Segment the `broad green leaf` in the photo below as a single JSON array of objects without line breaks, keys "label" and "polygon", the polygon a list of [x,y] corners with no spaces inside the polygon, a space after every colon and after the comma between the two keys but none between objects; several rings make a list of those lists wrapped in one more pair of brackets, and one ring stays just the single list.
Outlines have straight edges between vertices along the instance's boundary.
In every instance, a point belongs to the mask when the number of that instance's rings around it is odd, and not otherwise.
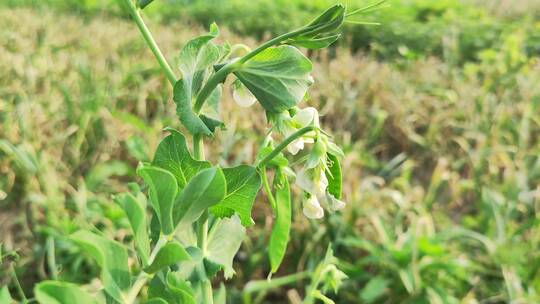
[{"label": "broad green leaf", "polygon": [[110,240],[104,237],[88,231],[81,230],[71,235],[70,239],[74,241],[82,250],[96,260],[97,264],[101,267],[101,280],[106,292],[118,302],[122,302],[122,292],[128,289],[130,285],[130,275],[128,265],[128,256],[126,248],[118,242]]},{"label": "broad green leaf", "polygon": [[145,302],[143,303],[148,304],[171,304],[166,301],[166,300],[162,298],[156,298],[158,297],[149,299]]},{"label": "broad green leaf", "polygon": [[340,34],[330,35],[332,36],[313,38],[301,36],[287,41],[287,44],[293,45],[298,47],[302,47],[310,49],[318,49],[325,48],[329,46],[339,39],[341,35]]},{"label": "broad green leaf", "polygon": [[328,189],[327,187],[328,192],[334,196],[335,198],[340,199],[342,194],[342,174],[339,159],[334,155],[330,153],[327,153],[328,161],[328,169],[325,173],[328,180]]},{"label": "broad green leaf", "polygon": [[143,9],[152,2],[155,0],[138,0],[138,6],[142,9]]},{"label": "broad green leaf", "polygon": [[266,49],[246,62],[234,72],[237,77],[252,93],[266,110],[270,112],[282,112],[294,106],[303,99],[309,86],[313,83],[310,73],[312,69],[312,63],[299,50],[292,46],[287,45],[283,45]]},{"label": "broad green leaf", "polygon": [[220,202],[225,196],[227,190],[225,177],[222,170],[219,168],[208,168],[201,171],[190,180],[179,197],[174,206],[173,215],[175,226],[182,225],[189,225],[195,221],[200,217],[204,210],[213,206]]},{"label": "broad green leaf", "polygon": [[[169,271],[164,273],[158,273],[152,280],[149,285],[148,296],[149,299],[159,299],[165,301],[165,303],[174,304],[195,304],[195,294],[190,283],[183,279],[181,279],[178,272],[171,272]],[[159,304],[163,302],[155,302]]]},{"label": "broad green leaf", "polygon": [[150,273],[154,273],[158,271],[167,266],[172,265],[178,262],[190,259],[190,256],[185,250],[178,242],[174,241],[170,241],[160,249],[155,258],[149,266],[144,269],[145,272]]},{"label": "broad green leaf", "polygon": [[150,242],[148,234],[146,216],[146,199],[143,194],[139,192],[136,197],[131,193],[125,193],[114,197],[118,204],[122,207],[126,214],[130,223],[134,237],[134,242],[137,253],[141,260],[143,265],[147,265],[150,251]]},{"label": "broad green leaf", "polygon": [[223,171],[227,184],[227,193],[224,199],[218,204],[212,207],[210,210],[216,217],[229,217],[235,212],[239,215],[242,225],[249,226],[254,223],[251,217],[251,210],[257,194],[261,186],[261,179],[257,171],[254,167],[246,165],[242,165],[232,168],[224,168]]},{"label": "broad green leaf", "polygon": [[[12,299],[7,286],[5,286],[0,289],[0,303],[7,304],[13,303],[14,302],[13,299]],[[1,253],[0,251],[0,255],[1,257]]]},{"label": "broad green leaf", "polygon": [[376,276],[371,278],[364,288],[360,291],[360,297],[364,302],[368,303],[372,303],[379,298],[384,294],[390,282],[390,281],[382,276]]},{"label": "broad green leaf", "polygon": [[174,230],[172,213],[173,207],[178,191],[178,184],[173,174],[170,172],[161,168],[146,164],[141,164],[137,170],[137,174],[142,177],[149,188],[149,195],[151,204],[157,215],[161,226],[162,232],[167,235],[171,234]]},{"label": "broad green leaf", "polygon": [[171,293],[175,295],[176,298],[180,300],[179,303],[184,304],[196,304],[194,292],[189,283],[184,280],[178,279],[172,272],[168,272],[166,278],[166,282],[167,286]]},{"label": "broad green leaf", "polygon": [[292,218],[290,194],[289,184],[286,176],[281,170],[277,170],[274,183],[276,207],[275,214],[276,215],[270,238],[268,251],[271,265],[271,272],[275,273],[278,269],[284,257],[289,239],[290,233],[290,229]]},{"label": "broad green leaf", "polygon": [[207,256],[209,260],[223,266],[224,270],[224,275],[226,279],[231,278],[235,273],[232,265],[234,257],[239,249],[246,233],[246,229],[242,225],[238,217],[234,215],[233,217],[216,220],[208,235],[208,252]]},{"label": "broad green leaf", "polygon": [[[217,36],[219,32],[216,25],[212,24],[209,33],[198,37],[187,42],[180,52],[179,60],[180,64],[179,67],[182,74],[182,79],[176,82],[173,92],[173,98],[177,106],[177,114],[184,125],[192,134],[198,134],[211,135],[212,132],[201,119],[197,114],[193,112],[192,103],[208,76],[213,66],[220,58],[220,48],[209,42]],[[220,88],[215,89],[220,91]]]},{"label": "broad green leaf", "polygon": [[179,188],[183,189],[188,181],[201,170],[211,166],[210,162],[195,160],[191,155],[187,146],[185,136],[178,131],[170,128],[165,129],[171,133],[161,141],[157,149],[151,165],[162,168],[172,173],[177,180]]},{"label": "broad green leaf", "polygon": [[[75,303],[82,304],[97,304],[96,298],[83,290],[77,285],[71,283],[58,281],[42,281],[35,286],[34,289],[35,296],[37,301],[42,304],[71,304]],[[0,301],[1,302],[6,304],[11,302],[6,302]]]}]

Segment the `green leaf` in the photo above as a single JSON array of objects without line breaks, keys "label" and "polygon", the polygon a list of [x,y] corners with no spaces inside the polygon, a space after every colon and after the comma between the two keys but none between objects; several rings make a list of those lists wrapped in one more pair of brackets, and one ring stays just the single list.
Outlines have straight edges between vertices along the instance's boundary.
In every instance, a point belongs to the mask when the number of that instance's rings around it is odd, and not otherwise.
[{"label": "green leaf", "polygon": [[171,234],[174,230],[172,212],[174,202],[178,192],[178,185],[177,181],[172,173],[161,168],[152,166],[148,164],[141,164],[137,170],[137,174],[142,177],[149,188],[149,195],[152,206],[158,217],[162,232],[167,235]]},{"label": "green leaf", "polygon": [[204,210],[213,206],[220,202],[225,197],[226,191],[226,181],[223,172],[220,168],[208,168],[201,171],[190,180],[176,202],[173,211],[173,217],[175,225],[189,225],[195,221],[200,217]]},{"label": "green leaf", "polygon": [[223,171],[227,184],[227,193],[225,197],[221,202],[210,209],[213,214],[218,217],[230,217],[235,211],[239,216],[242,223],[246,227],[250,226],[254,223],[251,217],[251,212],[254,201],[261,186],[261,179],[255,167],[243,165],[231,168],[224,168]]},{"label": "green leaf", "polygon": [[208,251],[207,256],[209,260],[223,266],[224,270],[224,275],[226,279],[231,278],[235,273],[232,265],[234,257],[239,249],[246,233],[246,229],[242,225],[237,215],[230,218],[219,219],[214,223],[208,235]]},{"label": "green leaf", "polygon": [[[149,285],[148,296],[149,299],[159,299],[165,301],[165,303],[174,304],[196,304],[195,297],[195,293],[190,283],[181,278],[181,273],[168,271],[164,273],[158,273],[152,280]],[[159,304],[163,302],[155,302]],[[191,261],[186,262],[191,264]]]},{"label": "green leaf", "polygon": [[168,272],[166,278],[166,283],[168,288],[175,297],[180,300],[179,303],[184,304],[196,304],[195,295],[193,290],[191,286],[188,282],[178,279],[172,272]]},{"label": "green leaf", "polygon": [[[209,42],[217,36],[219,32],[216,25],[212,24],[209,33],[198,37],[187,42],[180,52],[179,60],[180,64],[179,67],[182,74],[182,79],[176,82],[173,92],[173,99],[177,106],[177,114],[184,125],[192,134],[198,134],[211,135],[212,132],[201,119],[192,109],[192,102],[197,95],[203,84],[212,70],[213,65],[219,60],[220,54],[220,48]],[[220,91],[220,88],[215,89]]]},{"label": "green leaf", "polygon": [[93,258],[101,268],[101,280],[106,292],[118,302],[122,302],[122,292],[128,289],[130,285],[130,275],[128,265],[128,256],[126,248],[118,242],[110,240],[104,237],[88,231],[81,230],[71,235],[70,239],[74,241],[82,250]]},{"label": "green leaf", "polygon": [[[3,286],[0,290],[0,303],[9,304],[14,302],[13,299],[12,299],[7,286]],[[1,255],[1,251],[0,253]]]},{"label": "green leaf", "polygon": [[382,276],[376,276],[371,278],[364,288],[360,291],[360,297],[364,302],[369,303],[373,302],[379,298],[385,293],[390,281]]},{"label": "green leaf", "polygon": [[340,199],[342,195],[342,174],[339,159],[334,155],[330,153],[327,153],[328,161],[328,170],[325,171],[325,174],[328,180],[328,186],[327,191],[335,197],[335,198]]},{"label": "green leaf", "polygon": [[201,170],[212,166],[209,162],[195,160],[191,155],[187,146],[185,137],[182,133],[171,128],[165,129],[171,133],[161,141],[157,149],[151,165],[162,168],[172,173],[177,180],[179,189],[183,189],[188,181]]},{"label": "green leaf", "polygon": [[178,262],[190,259],[190,256],[185,250],[178,242],[174,241],[170,241],[160,249],[152,263],[144,269],[144,271],[151,274],[156,272],[167,266],[175,264]]},{"label": "green leaf", "polygon": [[337,29],[342,25],[345,19],[345,15],[346,9],[342,4],[337,4],[327,9],[327,10],[322,13],[308,24],[305,28],[310,30],[302,34],[303,37],[314,37],[320,34],[328,33]]},{"label": "green leaf", "polygon": [[[74,303],[87,304],[93,304],[98,303],[95,298],[95,297],[83,290],[78,286],[72,283],[56,281],[42,281],[35,286],[34,291],[37,301],[42,304],[70,304]],[[11,302],[0,301],[1,302],[6,304]]]},{"label": "green leaf", "polygon": [[269,249],[268,249],[271,267],[271,272],[275,273],[278,269],[284,257],[289,239],[290,233],[290,229],[292,218],[290,194],[289,184],[286,175],[281,170],[277,170],[274,182],[275,194],[276,208],[275,212],[276,216],[272,230],[269,243]]},{"label": "green leaf", "polygon": [[294,106],[303,99],[306,94],[308,87],[313,83],[310,73],[312,69],[312,63],[297,48],[287,45],[283,45],[276,47],[271,47],[266,49],[249,60],[237,69],[234,73],[237,77],[252,93],[266,110],[270,112],[282,112]]},{"label": "green leaf", "polygon": [[171,304],[169,303],[165,300],[166,299],[155,297],[157,298],[153,298],[149,299],[145,302],[143,303],[148,304]]},{"label": "green leaf", "polygon": [[301,36],[287,41],[287,44],[293,45],[298,47],[302,47],[310,49],[320,49],[325,48],[329,46],[339,39],[341,35],[339,34],[329,36],[325,37],[313,38]]},{"label": "green leaf", "polygon": [[139,192],[136,197],[131,193],[127,193],[121,194],[115,197],[116,202],[122,207],[128,218],[134,235],[134,242],[137,253],[141,260],[143,265],[147,265],[150,251],[150,242],[148,234],[146,216],[146,199],[143,194]]},{"label": "green leaf", "polygon": [[155,0],[138,0],[138,6],[142,9],[143,9],[152,2]]}]

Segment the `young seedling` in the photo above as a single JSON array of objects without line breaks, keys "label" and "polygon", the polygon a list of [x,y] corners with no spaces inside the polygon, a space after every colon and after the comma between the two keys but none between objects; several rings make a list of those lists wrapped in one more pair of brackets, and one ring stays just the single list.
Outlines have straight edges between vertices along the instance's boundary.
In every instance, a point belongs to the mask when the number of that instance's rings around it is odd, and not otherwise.
[{"label": "young seedling", "polygon": [[[208,33],[188,41],[180,51],[178,68],[180,78],[167,62],[142,19],[140,10],[152,0],[122,0],[172,86],[177,115],[193,141],[192,152],[187,145],[186,135],[167,127],[168,134],[159,144],[152,161],[138,165],[137,172],[146,186],[144,194],[136,184],[130,184],[131,191],[116,196],[115,200],[123,209],[132,228],[135,265],[128,267],[128,250],[125,245],[92,231],[80,230],[69,237],[102,268],[100,277],[104,292],[96,297],[73,284],[54,281],[41,282],[35,289],[36,299],[43,303],[87,303],[106,302],[130,304],[143,300],[147,303],[225,303],[225,288],[213,294],[211,281],[222,270],[226,279],[234,275],[233,260],[246,234],[246,228],[254,224],[250,214],[257,194],[262,186],[274,213],[275,218],[268,246],[271,273],[276,273],[283,259],[290,236],[292,213],[290,188],[292,179],[303,192],[303,212],[309,219],[321,219],[326,212],[334,212],[344,207],[341,197],[341,178],[340,159],[344,154],[328,134],[321,129],[317,109],[299,107],[313,81],[311,61],[296,47],[319,49],[327,47],[340,37],[338,31],[347,18],[363,10],[347,13],[345,7],[339,4],[331,7],[305,26],[272,39],[238,57],[233,50],[246,47],[242,45],[216,44],[213,40],[219,35],[218,26],[212,24]],[[226,77],[234,79],[232,87],[234,100],[243,108],[259,102],[266,114],[270,128],[260,147],[255,163],[224,168],[204,160],[203,142],[214,138],[216,131],[226,126],[217,113]],[[327,257],[314,272],[312,282],[307,289],[306,304],[316,298],[329,301],[318,288],[324,277],[329,275],[338,283],[345,276],[335,268],[330,249]],[[287,150],[296,159],[293,167],[286,156]],[[273,181],[268,180],[267,171],[273,171]]]}]

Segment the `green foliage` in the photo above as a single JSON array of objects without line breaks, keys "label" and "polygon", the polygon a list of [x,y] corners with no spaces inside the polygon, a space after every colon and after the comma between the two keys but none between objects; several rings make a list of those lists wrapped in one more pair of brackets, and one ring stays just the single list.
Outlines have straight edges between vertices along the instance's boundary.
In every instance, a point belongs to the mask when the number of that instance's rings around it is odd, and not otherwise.
[{"label": "green foliage", "polygon": [[[215,24],[212,24],[209,33],[189,41],[182,49],[179,56],[179,68],[183,78],[175,83],[174,88],[174,100],[177,106],[177,114],[184,125],[192,134],[197,134],[212,135],[212,127],[207,126],[203,120],[192,109],[192,101],[201,88],[213,65],[217,62],[221,55],[218,47],[210,42],[213,39],[219,34],[219,30]],[[220,90],[219,86],[214,90]]]},{"label": "green foliage", "polygon": [[43,281],[36,285],[34,291],[37,301],[41,304],[66,304],[71,303],[92,304],[96,304],[98,303],[92,295],[84,291],[78,286],[75,284],[65,282],[53,281]]},{"label": "green foliage", "polygon": [[226,185],[227,193],[223,199],[216,205],[210,208],[211,213],[218,217],[229,217],[236,213],[240,218],[243,226],[247,227],[253,225],[254,223],[251,217],[253,204],[261,186],[261,180],[258,172],[254,167],[246,165],[241,165],[236,167],[223,169],[224,176],[226,180]]},{"label": "green foliage", "polygon": [[223,170],[219,168],[208,168],[201,171],[190,180],[178,198],[173,211],[174,224],[181,226],[190,225],[198,219],[204,211],[222,201],[226,194],[227,186]]},{"label": "green foliage", "polygon": [[177,208],[175,202],[176,197],[178,193],[178,184],[173,174],[166,170],[146,164],[141,164],[137,170],[138,175],[141,176],[149,188],[149,194],[151,203],[154,210],[158,217],[161,229],[166,235],[173,233],[174,228],[179,219],[173,216],[173,208]]},{"label": "green foliage", "polygon": [[175,177],[178,183],[178,188],[183,189],[188,181],[192,179],[200,170],[211,167],[211,163],[204,161],[200,161],[193,159],[187,147],[185,138],[183,134],[173,129],[166,129],[171,133],[161,141],[155,153],[152,165],[162,168],[172,173]]},{"label": "green foliage", "polygon": [[125,247],[117,242],[88,231],[82,230],[75,233],[70,236],[71,240],[77,244],[85,254],[87,254],[93,258],[101,268],[101,279],[107,294],[122,304],[124,298],[123,294],[130,286],[130,272],[128,266],[128,255]]},{"label": "green foliage", "polygon": [[190,259],[190,255],[186,252],[182,245],[175,241],[170,241],[160,248],[151,264],[146,267],[144,271],[151,274],[156,272],[168,266],[176,264],[176,263]]},{"label": "green foliage", "polygon": [[296,48],[289,46],[269,47],[241,65],[234,73],[238,78],[252,93],[267,111],[277,113],[290,109],[302,100],[306,93],[308,88],[313,82],[310,75],[312,68],[311,62]]},{"label": "green foliage", "polygon": [[233,260],[243,241],[246,234],[246,230],[236,216],[231,218],[226,218],[218,220],[212,225],[208,235],[208,252],[207,256],[209,260],[220,265],[224,268],[224,274],[225,278],[232,278],[235,272],[233,268]]},{"label": "green foliage", "polygon": [[150,242],[147,229],[146,210],[147,205],[146,202],[146,197],[139,192],[135,194],[125,193],[117,196],[115,199],[120,204],[129,220],[134,237],[134,243],[137,250],[137,253],[141,260],[143,265],[147,265],[150,252]]}]

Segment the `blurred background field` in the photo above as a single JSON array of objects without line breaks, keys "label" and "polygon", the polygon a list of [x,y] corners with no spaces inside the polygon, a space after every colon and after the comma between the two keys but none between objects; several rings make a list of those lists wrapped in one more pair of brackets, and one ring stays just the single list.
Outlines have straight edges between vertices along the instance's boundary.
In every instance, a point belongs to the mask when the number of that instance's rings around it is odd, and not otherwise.
[{"label": "blurred background field", "polygon": [[[314,64],[315,81],[307,104],[320,108],[323,125],[345,149],[344,192],[347,208],[320,221],[308,221],[302,216],[299,199],[295,201],[294,229],[285,264],[276,277],[297,273],[316,266],[331,242],[340,267],[349,276],[339,293],[331,297],[338,303],[540,303],[540,0],[507,1],[483,0],[469,1],[391,0],[389,7],[364,18],[381,25],[346,26],[344,39],[328,51],[308,53]],[[118,240],[130,242],[130,233],[123,211],[112,201],[112,195],[125,190],[126,182],[136,179],[134,167],[151,156],[166,126],[180,128],[168,83],[130,20],[115,0],[3,0],[0,4],[0,266],[0,286],[7,285],[15,298],[18,293],[10,268],[14,268],[23,290],[30,296],[35,282],[51,277],[95,286],[98,269],[94,262],[66,240],[65,236],[81,227],[95,227]],[[254,46],[256,42],[304,23],[314,14],[335,2],[327,0],[240,0],[214,1],[162,0],[150,6],[145,16],[164,53],[172,62],[184,41],[203,32],[215,20],[223,32],[221,39]],[[265,279],[269,268],[265,250],[272,218],[262,195],[255,204],[256,228],[251,228],[236,261],[237,276],[226,283],[235,290],[230,296],[230,303],[294,303],[310,280],[305,278],[272,290],[252,293],[244,288],[249,281]],[[264,134],[266,126],[260,110],[237,108],[229,93],[221,109],[229,128],[218,135],[209,157],[225,165],[253,161],[258,143],[250,140]],[[350,7],[366,6],[367,1],[344,1]]]}]

